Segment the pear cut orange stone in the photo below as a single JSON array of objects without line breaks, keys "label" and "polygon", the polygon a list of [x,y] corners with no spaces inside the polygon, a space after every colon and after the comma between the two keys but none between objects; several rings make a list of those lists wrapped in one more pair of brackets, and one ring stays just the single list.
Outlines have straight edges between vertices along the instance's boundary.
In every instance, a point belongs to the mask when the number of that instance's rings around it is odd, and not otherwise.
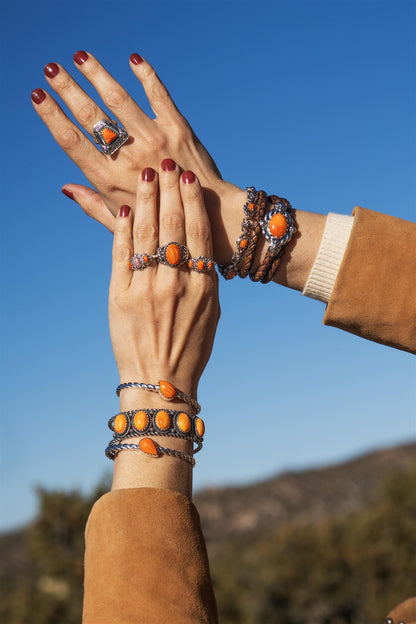
[{"label": "pear cut orange stone", "polygon": [[101,132],[103,138],[107,145],[111,143],[117,138],[117,134],[112,130],[108,128],[103,128]]},{"label": "pear cut orange stone", "polygon": [[179,247],[177,244],[171,243],[173,244],[169,244],[166,250],[166,258],[169,264],[175,266],[179,264],[181,257],[181,252]]},{"label": "pear cut orange stone", "polygon": [[158,451],[157,447],[155,443],[152,439],[148,438],[143,438],[139,443],[139,447],[141,451],[149,455],[157,456],[158,455]]},{"label": "pear cut orange stone", "polygon": [[142,431],[147,427],[149,420],[148,416],[146,412],[142,410],[139,410],[134,416],[134,426],[138,431]]},{"label": "pear cut orange stone", "polygon": [[170,426],[171,422],[169,414],[164,410],[159,410],[156,415],[156,424],[159,429],[163,431],[166,431]]},{"label": "pear cut orange stone", "polygon": [[283,214],[279,213],[273,215],[269,223],[269,229],[273,237],[279,238],[283,237],[286,233],[288,225],[286,218]]},{"label": "pear cut orange stone", "polygon": [[191,421],[187,413],[181,412],[177,417],[177,425],[180,430],[185,433],[189,433],[191,426]]},{"label": "pear cut orange stone", "polygon": [[115,417],[114,424],[114,428],[115,432],[119,434],[123,433],[126,429],[127,425],[127,420],[125,415],[121,413]]},{"label": "pear cut orange stone", "polygon": [[164,398],[168,400],[173,399],[176,395],[176,389],[174,385],[169,382],[165,381],[160,381],[159,384],[160,392]]}]

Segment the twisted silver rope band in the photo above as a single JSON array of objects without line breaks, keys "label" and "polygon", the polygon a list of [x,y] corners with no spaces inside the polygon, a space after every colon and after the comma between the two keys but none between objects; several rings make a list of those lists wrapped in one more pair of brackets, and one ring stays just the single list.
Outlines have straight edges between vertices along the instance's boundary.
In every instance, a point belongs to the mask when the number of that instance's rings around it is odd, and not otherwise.
[{"label": "twisted silver rope band", "polygon": [[[152,456],[142,451],[138,444],[119,444],[111,442],[104,451],[106,455],[109,459],[113,460],[120,451],[125,450],[137,450],[143,454],[148,456]],[[161,454],[154,457],[160,457],[160,455],[164,455],[170,456],[179,459],[188,463],[193,467],[194,467],[196,463],[193,457],[183,452],[172,449],[169,449],[156,444],[157,452]]]},{"label": "twisted silver rope band", "polygon": [[154,392],[160,393],[162,397],[166,400],[172,400],[177,398],[182,400],[196,410],[196,414],[199,414],[201,410],[201,406],[196,400],[182,392],[171,384],[170,385],[174,387],[175,393],[171,398],[167,397],[161,390],[160,385],[163,382],[159,381],[159,384],[149,384],[141,382],[127,382],[117,385],[116,392],[117,396],[121,395],[120,394],[121,390],[131,388],[142,389]]}]

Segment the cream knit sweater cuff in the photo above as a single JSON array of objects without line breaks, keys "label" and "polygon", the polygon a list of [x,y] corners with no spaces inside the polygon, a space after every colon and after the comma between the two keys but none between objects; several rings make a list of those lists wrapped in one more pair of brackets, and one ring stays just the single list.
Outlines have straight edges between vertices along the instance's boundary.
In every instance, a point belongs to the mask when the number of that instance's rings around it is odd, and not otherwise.
[{"label": "cream knit sweater cuff", "polygon": [[338,272],[350,235],[354,219],[352,216],[341,215],[333,213],[329,213],[327,217],[326,223],[319,249],[302,294],[309,297],[328,303],[335,283]]}]

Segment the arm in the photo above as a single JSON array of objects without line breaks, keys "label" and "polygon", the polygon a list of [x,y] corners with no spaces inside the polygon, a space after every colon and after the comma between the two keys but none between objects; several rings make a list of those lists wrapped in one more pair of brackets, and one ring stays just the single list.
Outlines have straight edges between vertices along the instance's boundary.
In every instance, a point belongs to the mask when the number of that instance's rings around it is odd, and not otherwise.
[{"label": "arm", "polygon": [[[156,458],[134,450],[124,450],[115,457],[112,491],[97,502],[89,518],[86,534],[84,621],[88,624],[139,621],[149,624],[167,621],[175,623],[217,622],[216,607],[209,574],[207,555],[197,512],[190,499],[192,490],[192,466],[181,458],[163,455]],[[152,253],[165,242],[176,241],[187,246],[194,257],[212,257],[209,225],[198,180],[189,172],[183,174],[179,182],[179,170],[177,166],[170,170],[155,172],[148,168],[138,181],[136,213],[124,206],[115,220],[112,274],[109,299],[110,332],[121,381],[142,381],[155,384],[160,379],[167,379],[189,396],[196,397],[199,379],[210,355],[219,314],[216,272],[198,273],[183,267],[173,268],[154,261],[142,271],[132,271],[127,264],[134,253]],[[128,388],[120,392],[120,411],[155,408],[190,412],[190,404],[176,400],[169,404],[159,395],[147,391]],[[151,439],[165,448],[192,455],[192,440],[173,437],[152,435]],[[145,438],[129,435],[122,443],[138,443]],[[160,211],[157,219],[157,200],[158,186],[160,190]]]}]

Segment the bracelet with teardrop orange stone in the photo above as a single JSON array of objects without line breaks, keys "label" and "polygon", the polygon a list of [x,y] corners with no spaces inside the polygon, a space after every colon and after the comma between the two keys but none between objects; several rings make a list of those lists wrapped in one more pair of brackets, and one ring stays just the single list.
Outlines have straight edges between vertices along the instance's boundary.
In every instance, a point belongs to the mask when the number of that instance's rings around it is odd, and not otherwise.
[{"label": "bracelet with teardrop orange stone", "polygon": [[141,389],[159,393],[165,400],[170,401],[176,399],[181,400],[189,405],[199,414],[201,410],[201,407],[197,401],[197,400],[184,393],[173,385],[171,382],[160,380],[158,384],[149,384],[141,382],[125,382],[118,385],[115,392],[119,397],[121,390],[128,389]]}]

